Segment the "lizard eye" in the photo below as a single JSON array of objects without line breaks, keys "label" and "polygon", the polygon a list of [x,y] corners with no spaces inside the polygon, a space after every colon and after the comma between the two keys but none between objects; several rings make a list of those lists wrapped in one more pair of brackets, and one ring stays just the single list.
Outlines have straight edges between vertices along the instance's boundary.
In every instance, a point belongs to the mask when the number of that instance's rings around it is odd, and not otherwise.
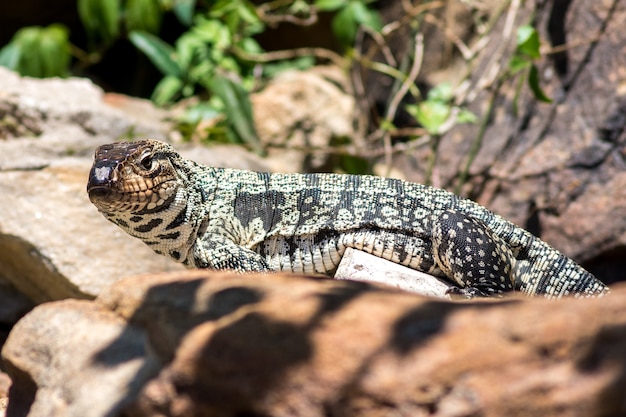
[{"label": "lizard eye", "polygon": [[155,162],[154,161],[151,156],[151,152],[147,152],[142,155],[140,160],[139,163],[141,167],[147,170],[152,170],[154,167]]}]

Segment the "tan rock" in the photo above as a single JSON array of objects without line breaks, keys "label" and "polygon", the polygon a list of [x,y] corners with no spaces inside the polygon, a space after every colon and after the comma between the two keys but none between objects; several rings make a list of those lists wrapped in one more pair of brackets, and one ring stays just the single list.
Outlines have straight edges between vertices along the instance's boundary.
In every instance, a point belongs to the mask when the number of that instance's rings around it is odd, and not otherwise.
[{"label": "tan rock", "polygon": [[78,298],[94,297],[106,286],[125,274],[133,274],[182,268],[168,259],[159,256],[141,242],[131,238],[101,216],[89,201],[85,189],[90,163],[89,159],[66,158],[50,162],[48,167],[31,171],[0,171],[0,195],[4,196],[6,204],[0,204],[0,276],[11,282],[21,292],[37,303],[71,297]]},{"label": "tan rock", "polygon": [[332,139],[353,136],[353,119],[355,108],[355,99],[347,90],[348,81],[341,69],[329,66],[312,68],[306,71],[285,71],[272,80],[262,91],[251,95],[256,129],[262,143],[270,146],[268,160],[275,171],[288,172],[299,172],[320,168],[326,161],[328,154],[325,150],[330,146]]},{"label": "tan rock", "polygon": [[[85,189],[94,149],[100,144],[128,138],[131,133],[140,137],[166,138],[169,125],[163,122],[164,114],[147,101],[116,95],[104,95],[103,91],[86,79],[36,79],[22,77],[0,66],[0,114],[7,120],[14,120],[19,129],[0,130],[0,283],[7,281],[35,303],[66,298],[93,298],[104,288],[123,276],[164,271],[183,270],[182,266],[156,254],[141,242],[127,235],[116,226],[106,221],[89,201]],[[215,147],[210,150],[197,146],[186,146],[184,152],[201,162],[232,167],[262,169],[261,162],[241,149],[235,150],[230,147]],[[6,323],[10,315],[23,314],[24,309],[12,302],[0,305],[0,322]],[[0,285],[0,302],[14,294],[8,287]]]},{"label": "tan rock", "polygon": [[5,417],[6,409],[8,405],[8,397],[9,389],[11,385],[11,380],[7,374],[1,371],[0,372],[0,417]]},{"label": "tan rock", "polygon": [[[192,271],[124,279],[103,292],[94,302],[71,301],[40,306],[17,324],[2,353],[13,382],[8,413],[30,408],[31,416],[46,415],[43,409],[80,411],[82,416],[118,415],[131,416],[224,416],[247,415],[288,416],[540,416],[614,416],[626,414],[626,355],[626,287],[617,287],[609,297],[592,300],[566,299],[558,301],[531,299],[459,303],[430,299],[360,283],[300,277],[284,274],[240,276],[225,272]],[[88,397],[93,405],[89,410],[80,407]],[[102,360],[103,351],[114,357]]]},{"label": "tan rock", "polygon": [[133,398],[146,381],[156,370],[153,362],[146,355],[140,330],[126,324],[120,317],[92,302],[77,300],[67,300],[39,306],[22,319],[13,329],[2,351],[6,362],[7,370],[13,379],[7,415],[54,416],[74,416],[78,417],[111,415],[122,407],[127,398]]},{"label": "tan rock", "polygon": [[617,299],[626,295],[624,290],[608,299],[590,301],[570,300],[554,303],[540,301],[457,304],[433,301],[402,294],[373,290],[354,284],[343,285],[333,282],[291,282],[288,276],[271,287],[259,280],[245,287],[256,288],[263,301],[248,305],[225,317],[199,325],[184,336],[173,361],[142,392],[135,415],[154,415],[156,411],[175,416],[224,416],[245,413],[276,416],[383,415],[413,416],[506,415],[579,416],[626,413],[626,407],[621,401],[626,374],[624,350],[626,338],[623,303]]}]

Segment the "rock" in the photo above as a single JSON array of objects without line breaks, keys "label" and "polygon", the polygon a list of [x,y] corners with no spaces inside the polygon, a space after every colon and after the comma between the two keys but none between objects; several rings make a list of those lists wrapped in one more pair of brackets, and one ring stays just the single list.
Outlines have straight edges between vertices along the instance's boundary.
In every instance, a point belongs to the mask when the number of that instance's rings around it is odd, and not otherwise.
[{"label": "rock", "polygon": [[128,325],[117,315],[97,304],[82,300],[66,300],[37,307],[21,320],[13,329],[3,349],[5,357],[12,358],[6,362],[6,367],[14,382],[10,390],[7,416],[72,416],[104,416],[123,408],[125,396],[133,397],[157,369],[145,352],[140,330]]},{"label": "rock", "polygon": [[328,154],[326,150],[334,139],[353,136],[354,97],[346,91],[347,79],[340,69],[332,67],[317,67],[306,71],[286,71],[280,74],[261,91],[251,95],[257,132],[263,144],[270,145],[268,159],[275,171],[286,172],[303,172],[320,169],[327,161]]},{"label": "rock", "polygon": [[379,283],[405,291],[421,295],[446,299],[452,299],[447,292],[453,286],[446,282],[433,276],[375,256],[362,251],[347,247],[333,277],[335,279],[346,279],[355,281]]},{"label": "rock", "polygon": [[[165,139],[171,126],[161,120],[165,118],[165,113],[152,108],[152,112],[129,112],[130,102],[137,102],[136,106],[151,106],[147,101],[138,99],[116,100],[108,100],[119,108],[106,103],[103,91],[86,79],[73,78],[69,79],[36,79],[22,77],[0,66],[0,140],[0,170],[18,169],[33,169],[45,166],[53,159],[70,155],[91,157],[96,146],[108,142],[136,136],[148,136],[157,139]],[[147,113],[154,116],[148,118]]]},{"label": "rock", "polygon": [[176,144],[176,148],[182,156],[204,165],[211,166],[242,169],[261,171],[270,171],[270,164],[259,156],[246,150],[241,146],[237,145],[215,144],[204,146],[189,144]]},{"label": "rock", "polygon": [[7,415],[54,416],[239,416],[243,415],[288,416],[468,416],[563,416],[620,415],[626,414],[626,356],[626,286],[618,286],[604,299],[566,299],[558,301],[527,299],[457,303],[426,298],[356,282],[309,278],[283,274],[241,276],[226,272],[190,271],[123,279],[102,292],[95,301],[69,300],[41,305],[22,319],[13,330],[2,352],[9,375],[13,378]]},{"label": "rock", "polygon": [[90,203],[85,189],[87,177],[91,163],[89,159],[66,157],[51,160],[46,167],[35,170],[18,170],[0,171],[0,195],[5,196],[7,203],[0,205],[0,277],[9,281],[22,293],[36,303],[72,297],[77,298],[92,298],[105,287],[124,275],[183,268],[169,260],[156,254],[141,242],[128,236],[104,219]]},{"label": "rock", "polygon": [[5,417],[5,413],[8,405],[9,391],[12,383],[11,379],[8,374],[4,372],[3,367],[0,367],[0,417]]},{"label": "rock", "polygon": [[[22,78],[0,66],[0,194],[3,198],[0,208],[0,279],[12,283],[18,291],[36,303],[67,298],[93,298],[104,288],[122,276],[183,269],[180,265],[156,254],[141,242],[123,233],[119,228],[105,220],[89,202],[85,188],[94,150],[101,144],[133,136],[165,139],[170,126],[162,121],[166,114],[146,101],[113,94],[104,95],[101,89],[84,79],[40,79]],[[240,149],[224,146],[210,148],[189,145],[181,146],[186,154],[201,162],[247,169],[263,169],[263,162]],[[11,306],[3,304],[0,308],[0,323],[3,312]],[[0,285],[0,301],[6,288]]]},{"label": "rock", "polygon": [[[479,202],[517,224],[527,228],[588,268],[604,281],[623,280],[626,263],[624,239],[626,232],[626,211],[618,209],[626,204],[616,187],[625,168],[626,124],[626,87],[624,72],[626,57],[621,51],[626,40],[621,24],[626,18],[626,10],[610,2],[580,0],[567,3],[567,7],[556,1],[522,4],[511,21],[505,12],[495,26],[495,30],[471,64],[472,72],[467,86],[476,92],[468,94],[466,105],[481,118],[486,116],[486,110],[495,90],[481,86],[509,60],[514,51],[514,42],[509,42],[501,36],[506,20],[515,28],[531,20],[539,32],[543,48],[566,46],[561,53],[547,54],[537,61],[540,85],[554,103],[539,103],[526,85],[518,95],[519,77],[505,77],[494,99],[494,111],[487,126],[480,150],[470,172],[470,183],[463,190]],[[440,139],[433,183],[452,190],[469,152],[481,129],[481,123],[460,125]],[[402,168],[411,180],[424,181],[424,171],[431,157],[430,149],[423,147],[414,153],[398,157],[396,165]],[[597,211],[599,204],[607,204],[605,199],[615,195],[615,201]],[[465,73],[456,66],[450,66],[455,74]],[[579,34],[588,34],[589,42],[582,41]]]}]

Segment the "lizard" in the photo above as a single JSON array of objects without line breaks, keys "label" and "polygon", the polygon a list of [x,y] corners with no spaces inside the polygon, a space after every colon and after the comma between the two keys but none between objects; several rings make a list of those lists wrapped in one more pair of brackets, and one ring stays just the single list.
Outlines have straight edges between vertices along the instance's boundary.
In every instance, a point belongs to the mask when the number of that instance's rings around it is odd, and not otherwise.
[{"label": "lizard", "polygon": [[131,235],[140,239],[157,253],[168,256],[190,268],[230,269],[240,272],[268,272],[280,270],[331,275],[336,269],[346,248],[350,247],[447,280],[453,285],[449,293],[467,298],[497,296],[516,290],[531,296],[558,298],[567,295],[582,297],[600,296],[609,292],[608,287],[576,263],[534,235],[475,202],[438,188],[397,179],[374,176],[326,173],[294,174],[260,172],[205,166],[183,157],[168,143],[150,139],[106,144],[96,149],[87,184],[89,199],[105,217]]}]

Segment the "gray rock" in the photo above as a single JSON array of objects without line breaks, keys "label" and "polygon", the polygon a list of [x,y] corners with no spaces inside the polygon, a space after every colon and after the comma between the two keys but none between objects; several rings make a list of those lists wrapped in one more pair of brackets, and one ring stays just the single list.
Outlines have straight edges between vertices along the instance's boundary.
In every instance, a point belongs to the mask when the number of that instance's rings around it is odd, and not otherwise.
[{"label": "gray rock", "polygon": [[[0,125],[0,144],[0,170],[41,168],[56,158],[70,155],[79,156],[91,156],[95,147],[103,143],[126,138],[136,135],[143,135],[161,139],[166,138],[169,125],[163,122],[164,113],[157,110],[144,100],[131,99],[121,100],[111,100],[113,105],[105,102],[105,94],[101,89],[85,79],[34,79],[20,76],[0,66],[0,120],[5,120]],[[129,102],[140,103],[144,106],[153,109],[140,112],[129,111]],[[7,128],[7,120],[11,121],[10,126],[16,125],[16,129]]]},{"label": "gray rock", "polygon": [[151,249],[120,231],[101,216],[89,201],[84,188],[91,163],[87,158],[64,157],[52,160],[47,167],[35,170],[0,171],[0,195],[4,196],[6,204],[0,205],[0,276],[9,281],[21,292],[37,303],[71,297],[80,298],[94,297],[105,287],[126,274],[178,269],[178,265],[153,253]]},{"label": "gray rock", "polygon": [[[128,236],[103,218],[89,201],[85,189],[94,150],[98,145],[134,136],[166,139],[170,126],[162,121],[165,113],[154,108],[149,102],[116,95],[104,95],[101,89],[84,79],[38,79],[22,78],[0,66],[0,120],[15,120],[19,129],[4,129],[0,122],[0,228],[0,278],[8,281],[35,303],[66,298],[93,298],[104,288],[124,276],[151,272],[181,270],[182,266],[156,254],[142,243]],[[201,161],[239,168],[263,169],[263,162],[241,149],[225,146],[210,148],[188,145],[184,150]]]},{"label": "gray rock", "polygon": [[[470,172],[470,181],[464,191],[486,206],[519,225],[530,229],[567,255],[586,266],[602,280],[610,282],[624,279],[625,261],[626,210],[618,179],[626,169],[624,149],[626,145],[626,86],[622,69],[626,66],[626,54],[621,53],[626,40],[626,33],[621,26],[626,17],[626,10],[610,2],[600,3],[589,0],[570,2],[557,13],[553,2],[542,4],[524,3],[515,15],[514,25],[523,25],[532,18],[542,40],[550,40],[556,34],[568,44],[582,34],[595,34],[594,41],[575,43],[563,51],[548,55],[537,61],[540,87],[555,101],[549,104],[537,101],[528,87],[524,86],[518,95],[518,78],[502,76],[503,82],[494,98],[494,88],[477,88],[467,104],[476,115],[484,117],[490,100],[494,99],[494,112],[487,126],[480,150]],[[454,188],[456,179],[481,128],[478,124],[459,126],[441,138],[433,182],[439,186]],[[485,38],[487,42],[471,64],[470,89],[478,86],[512,57],[513,47],[503,50],[501,56],[495,55],[505,43],[497,34]],[[411,180],[424,181],[423,173],[431,157],[430,148],[424,147],[406,156],[405,164],[398,163]],[[496,32],[502,30],[505,20],[503,16],[495,26]],[[451,65],[449,77],[464,72]]]},{"label": "gray rock", "polygon": [[280,74],[262,90],[251,96],[254,112],[255,125],[261,141],[266,145],[270,145],[268,159],[274,170],[284,172],[300,172],[319,169],[327,163],[328,154],[327,150],[334,139],[354,136],[353,121],[355,109],[355,99],[348,91],[348,81],[342,70],[328,65],[328,67],[316,67],[306,71],[286,71]]}]

